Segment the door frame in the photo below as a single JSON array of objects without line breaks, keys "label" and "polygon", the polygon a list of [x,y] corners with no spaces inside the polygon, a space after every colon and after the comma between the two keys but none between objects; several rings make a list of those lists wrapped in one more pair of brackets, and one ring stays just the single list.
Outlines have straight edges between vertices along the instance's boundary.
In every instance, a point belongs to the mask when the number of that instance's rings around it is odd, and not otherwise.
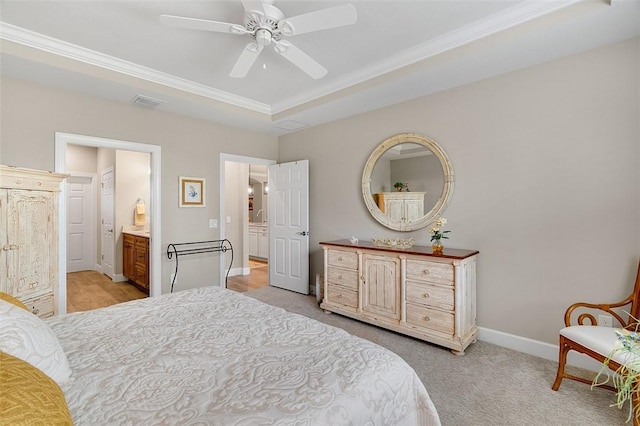
[{"label": "door frame", "polygon": [[[220,156],[220,164],[219,168],[220,172],[219,184],[220,186],[219,191],[220,197],[219,204],[220,208],[219,213],[219,239],[226,239],[226,227],[225,196],[225,174],[226,162],[231,162],[258,165],[264,165],[268,166],[276,163],[278,161],[261,158],[238,155],[233,154],[221,153]],[[219,258],[219,278],[220,286],[224,288],[226,287],[226,282],[225,280],[227,268],[226,263],[226,254],[221,252]]]},{"label": "door frame", "polygon": [[[70,172],[71,177],[91,178],[92,198],[91,202],[92,206],[92,227],[93,241],[94,243],[91,248],[92,270],[98,270],[98,266],[96,262],[97,251],[96,248],[97,241],[96,228],[99,216],[97,211],[98,205],[97,201],[98,193],[98,176],[96,173]],[[64,181],[64,186],[68,185],[68,182]],[[68,203],[68,199],[65,199],[64,203]],[[64,196],[68,197],[68,191]],[[65,244],[65,251],[67,248]],[[66,207],[69,204],[65,204]]]},{"label": "door frame", "polygon": [[[115,180],[115,170],[114,166],[109,166],[99,171],[100,179],[100,212],[99,216],[100,220],[100,233],[99,231],[101,245],[100,250],[101,255],[100,264],[100,271],[114,282],[126,281],[126,278],[121,274],[116,274],[115,269],[116,240],[115,235],[115,199],[116,195]],[[105,250],[105,240],[104,223],[105,211],[109,212],[105,207],[104,176],[110,172],[112,176],[112,194],[111,207],[112,237],[113,243],[110,252],[112,259],[111,267],[109,268],[105,267],[105,253],[110,250]],[[105,273],[110,271],[111,275]]]},{"label": "door frame", "polygon": [[[55,172],[66,173],[66,153],[68,145],[76,145],[150,153],[151,175],[150,200],[151,213],[150,218],[151,229],[150,238],[150,284],[149,293],[150,297],[158,297],[162,294],[161,271],[161,166],[161,146],[155,145],[66,133],[56,132],[54,157],[55,163]],[[67,312],[66,253],[66,206],[64,201],[67,195],[65,185],[61,185],[61,191],[59,197],[59,267],[58,312],[62,314]]]}]

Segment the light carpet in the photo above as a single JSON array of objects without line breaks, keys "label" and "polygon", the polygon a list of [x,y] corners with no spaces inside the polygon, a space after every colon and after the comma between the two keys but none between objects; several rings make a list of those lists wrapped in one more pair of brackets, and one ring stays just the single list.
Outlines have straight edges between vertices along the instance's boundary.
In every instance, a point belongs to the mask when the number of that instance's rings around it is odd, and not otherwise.
[{"label": "light carpet", "polygon": [[[317,304],[314,296],[307,296],[273,287],[265,287],[244,294],[262,301],[343,329],[352,334],[374,342],[396,353],[412,366],[425,385],[437,409],[444,426],[481,425],[503,426],[528,425],[562,426],[575,425],[624,425],[628,414],[628,405],[621,410],[610,406],[616,402],[615,393],[601,389],[591,390],[588,385],[564,379],[558,392],[550,390],[555,377],[557,363],[481,341],[472,344],[465,352],[465,356],[455,356],[447,349],[363,323],[337,314],[326,314]],[[570,373],[590,376],[589,372],[569,367]]]}]

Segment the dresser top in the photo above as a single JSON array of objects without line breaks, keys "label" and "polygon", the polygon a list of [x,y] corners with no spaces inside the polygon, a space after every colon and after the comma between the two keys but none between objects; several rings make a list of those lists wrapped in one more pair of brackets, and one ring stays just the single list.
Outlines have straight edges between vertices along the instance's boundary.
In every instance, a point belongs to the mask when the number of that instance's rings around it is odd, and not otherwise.
[{"label": "dresser top", "polygon": [[425,255],[444,258],[457,259],[464,259],[476,255],[480,251],[474,250],[454,249],[445,247],[442,254],[434,254],[431,246],[425,246],[415,245],[408,249],[397,248],[379,247],[368,241],[361,241],[356,244],[352,244],[350,240],[345,239],[319,243],[322,245],[344,247],[355,249],[363,249],[390,252],[388,251],[418,255]]}]

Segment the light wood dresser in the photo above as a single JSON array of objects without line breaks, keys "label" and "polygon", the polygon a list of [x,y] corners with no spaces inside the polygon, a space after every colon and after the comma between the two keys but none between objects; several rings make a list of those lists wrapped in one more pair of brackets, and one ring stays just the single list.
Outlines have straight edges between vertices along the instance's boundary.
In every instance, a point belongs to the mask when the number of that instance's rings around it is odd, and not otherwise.
[{"label": "light wood dresser", "polygon": [[4,166],[0,166],[0,291],[11,294],[30,308],[34,314],[43,317],[56,315],[58,307],[58,200],[61,182],[67,175],[35,170]]},{"label": "light wood dresser", "polygon": [[478,251],[445,248],[443,255],[434,255],[430,246],[414,246],[410,249],[397,249],[377,247],[367,241],[353,244],[348,240],[320,242],[324,252],[324,295],[321,307],[327,312],[337,313],[449,348],[456,354],[461,354],[477,338],[476,313],[476,262]]}]

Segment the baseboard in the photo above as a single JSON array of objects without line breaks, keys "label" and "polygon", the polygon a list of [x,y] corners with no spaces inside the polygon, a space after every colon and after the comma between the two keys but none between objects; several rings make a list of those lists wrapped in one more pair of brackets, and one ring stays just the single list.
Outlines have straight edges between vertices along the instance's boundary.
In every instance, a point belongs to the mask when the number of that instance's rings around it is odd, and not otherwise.
[{"label": "baseboard", "polygon": [[128,281],[128,277],[127,279],[123,274],[114,274],[114,276],[112,279],[113,282],[123,282]]},{"label": "baseboard", "polygon": [[95,268],[94,270],[98,272],[103,273],[102,266],[100,264],[96,264]]},{"label": "baseboard", "polygon": [[244,268],[232,268],[229,272],[228,276],[237,276],[242,275],[242,276],[246,275],[250,275],[250,268],[246,267]]},{"label": "baseboard", "polygon": [[[479,331],[478,338],[479,340],[532,355],[545,359],[557,362],[559,349],[558,345],[551,344],[482,327],[478,327]],[[568,356],[566,364],[597,372],[601,370],[602,364],[585,355],[571,351]]]}]

